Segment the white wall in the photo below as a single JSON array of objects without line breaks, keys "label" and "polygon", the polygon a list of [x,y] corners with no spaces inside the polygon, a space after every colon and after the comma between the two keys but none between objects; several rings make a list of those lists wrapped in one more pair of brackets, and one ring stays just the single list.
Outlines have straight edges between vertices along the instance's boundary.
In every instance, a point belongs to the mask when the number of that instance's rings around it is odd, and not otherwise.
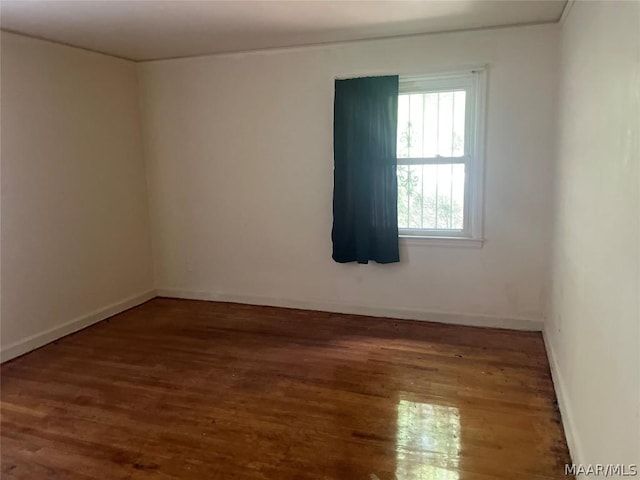
[{"label": "white wall", "polygon": [[562,40],[557,181],[552,315],[545,330],[564,422],[574,461],[585,463],[640,463],[640,137],[640,2],[596,2],[578,1],[573,6],[562,29]]},{"label": "white wall", "polygon": [[134,63],[3,32],[1,38],[1,79],[2,245],[1,340],[3,361],[148,297],[153,285],[145,177],[141,140],[136,67]]},{"label": "white wall", "polygon": [[[150,192],[156,281],[161,293],[204,298],[215,298],[346,311],[367,311],[399,315],[407,308],[406,316],[504,325],[538,327],[546,307],[550,232],[550,204],[558,26],[545,26],[435,35],[317,47],[150,62],[140,65],[146,159]],[[339,265],[331,260],[333,81],[338,76],[395,73],[401,74],[442,71],[489,64],[488,121],[486,179],[485,245],[482,249],[412,246],[402,248],[402,263],[394,265]]]}]

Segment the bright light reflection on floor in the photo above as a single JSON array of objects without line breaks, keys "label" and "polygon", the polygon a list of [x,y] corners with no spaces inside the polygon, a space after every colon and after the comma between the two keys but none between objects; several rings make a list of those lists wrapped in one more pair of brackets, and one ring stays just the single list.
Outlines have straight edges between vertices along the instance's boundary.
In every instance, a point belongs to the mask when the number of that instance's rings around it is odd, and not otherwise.
[{"label": "bright light reflection on floor", "polygon": [[400,399],[397,409],[396,464],[396,480],[459,480],[460,422],[459,410],[454,407],[425,403],[414,402]]}]

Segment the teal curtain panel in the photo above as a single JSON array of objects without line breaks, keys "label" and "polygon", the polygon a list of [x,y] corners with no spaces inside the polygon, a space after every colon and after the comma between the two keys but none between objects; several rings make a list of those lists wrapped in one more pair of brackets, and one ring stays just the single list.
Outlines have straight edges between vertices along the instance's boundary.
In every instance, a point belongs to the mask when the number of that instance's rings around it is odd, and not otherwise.
[{"label": "teal curtain panel", "polygon": [[371,260],[385,264],[399,261],[397,206],[396,144],[397,140],[398,76],[383,76],[336,80],[334,104],[334,179],[332,239],[333,243],[333,259],[340,263],[356,262],[366,264]]}]

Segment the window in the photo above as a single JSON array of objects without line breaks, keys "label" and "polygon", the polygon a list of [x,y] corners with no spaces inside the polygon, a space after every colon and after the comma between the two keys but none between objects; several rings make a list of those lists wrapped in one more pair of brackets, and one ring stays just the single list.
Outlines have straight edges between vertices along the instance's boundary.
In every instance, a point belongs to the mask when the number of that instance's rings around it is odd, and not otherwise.
[{"label": "window", "polygon": [[479,244],[482,236],[482,121],[484,114],[485,70],[479,69],[470,72],[414,77],[400,77],[398,107],[397,167],[398,187],[398,221],[400,236],[470,239]]}]

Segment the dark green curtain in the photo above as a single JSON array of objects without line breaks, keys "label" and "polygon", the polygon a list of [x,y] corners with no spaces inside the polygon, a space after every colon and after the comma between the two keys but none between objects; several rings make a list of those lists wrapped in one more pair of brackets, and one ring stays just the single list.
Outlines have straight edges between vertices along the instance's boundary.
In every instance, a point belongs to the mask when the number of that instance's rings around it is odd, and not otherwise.
[{"label": "dark green curtain", "polygon": [[396,144],[397,132],[398,76],[385,76],[337,80],[335,84],[334,115],[334,182],[332,239],[333,243],[333,260],[342,263],[350,262],[367,263],[370,259],[380,263],[399,262],[397,210]]}]

